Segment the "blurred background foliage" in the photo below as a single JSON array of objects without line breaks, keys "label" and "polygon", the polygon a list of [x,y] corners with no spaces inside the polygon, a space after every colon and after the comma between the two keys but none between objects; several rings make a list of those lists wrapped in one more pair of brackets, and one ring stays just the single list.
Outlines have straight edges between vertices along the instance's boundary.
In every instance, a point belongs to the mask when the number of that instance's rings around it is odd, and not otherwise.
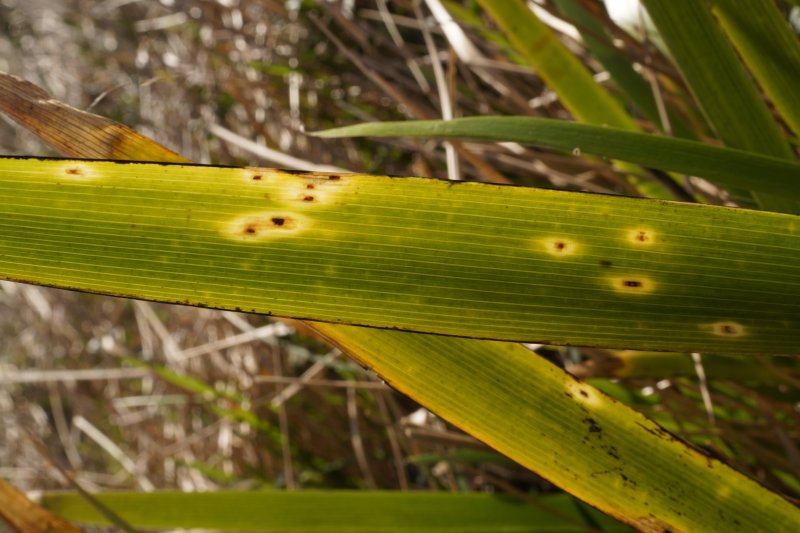
[{"label": "blurred background foliage", "polygon": [[[232,165],[286,166],[273,150],[307,162],[371,173],[446,177],[615,194],[636,194],[623,170],[600,159],[560,154],[518,145],[395,139],[317,139],[307,132],[363,121],[442,118],[445,106],[453,116],[526,115],[569,119],[570,115],[474,2],[211,0],[0,0],[0,69],[35,83],[63,102],[121,121],[196,162]],[[130,301],[4,282],[0,283],[0,476],[25,489],[54,489],[68,486],[47,461],[59,463],[88,489],[167,488],[200,491],[222,488],[362,488],[505,492],[516,495],[554,491],[553,487],[401,396],[296,323],[234,313]],[[638,409],[697,446],[789,497],[800,498],[797,360],[629,353],[536,346],[530,348]],[[602,10],[596,2],[541,1],[532,5],[599,82],[635,116],[638,127],[714,142],[681,77],[639,10],[629,11],[625,30],[602,11],[595,11],[594,26],[586,27],[569,3]],[[611,47],[651,96],[635,103],[620,89],[578,29]],[[739,200],[701,179],[651,173],[642,177],[658,186],[668,182],[672,196],[723,205]],[[33,136],[4,119],[0,121],[0,153],[57,155]],[[33,440],[46,443],[47,459],[29,443]],[[788,19],[792,2],[779,2]],[[608,2],[611,14],[624,2]],[[447,7],[451,20],[435,7]]]}]

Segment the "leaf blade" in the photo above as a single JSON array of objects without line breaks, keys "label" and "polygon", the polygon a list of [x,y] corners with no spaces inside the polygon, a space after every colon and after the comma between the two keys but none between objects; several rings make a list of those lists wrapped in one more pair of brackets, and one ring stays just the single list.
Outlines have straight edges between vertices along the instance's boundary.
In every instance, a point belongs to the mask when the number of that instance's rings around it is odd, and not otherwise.
[{"label": "leaf blade", "polygon": [[769,111],[725,36],[713,17],[706,3],[692,0],[643,0],[644,4],[674,57],[678,66],[710,123],[724,143],[729,146],[781,158],[793,159],[792,151],[771,116]]},{"label": "leaf blade", "polygon": [[767,0],[750,1],[732,0],[715,0],[711,8],[717,16],[720,23],[755,76],[796,135],[800,135],[800,93],[797,89],[800,83],[800,46],[788,23],[783,19],[774,2]]},{"label": "leaf blade", "polygon": [[[499,532],[530,531],[532,526],[552,531],[586,531],[587,525],[577,512],[576,502],[565,495],[537,497],[540,508],[507,498],[475,493],[454,493],[367,491],[221,491],[206,493],[187,493],[164,491],[151,493],[127,492],[98,494],[97,498],[113,509],[134,526],[142,528],[210,528],[230,531],[339,532]],[[105,520],[74,493],[50,493],[43,496],[43,503],[50,509],[69,519],[92,524],[105,524]],[[625,527],[588,508],[589,515],[611,531],[628,531]]]},{"label": "leaf blade", "polygon": [[423,179],[338,174],[288,173],[269,169],[0,158],[0,192],[6,200],[0,208],[0,276],[7,279],[110,294],[323,321],[468,337],[623,348],[732,353],[791,353],[800,348],[800,271],[800,237],[795,217],[780,214],[581,193]]},{"label": "leaf blade", "polygon": [[461,117],[448,121],[417,121],[364,123],[317,132],[320,137],[368,136],[396,136],[469,139],[500,142],[513,141],[569,152],[593,154],[636,163],[644,166],[679,172],[706,178],[725,186],[742,187],[766,193],[787,196],[795,200],[800,199],[800,164],[773,157],[681,139],[631,132],[618,129],[533,117]]},{"label": "leaf blade", "polygon": [[[521,345],[410,334],[394,337],[391,332],[318,324],[316,328],[375,370],[390,385],[424,403],[435,412],[524,466],[532,467],[541,476],[618,519],[642,531],[749,531],[764,522],[788,528],[798,517],[798,510],[790,503],[724,465],[697,452],[653,422],[531,353]],[[692,498],[680,496],[686,486],[692,486]],[[447,380],[429,377],[447,375]],[[717,509],[720,513],[709,513],[707,509]]]}]

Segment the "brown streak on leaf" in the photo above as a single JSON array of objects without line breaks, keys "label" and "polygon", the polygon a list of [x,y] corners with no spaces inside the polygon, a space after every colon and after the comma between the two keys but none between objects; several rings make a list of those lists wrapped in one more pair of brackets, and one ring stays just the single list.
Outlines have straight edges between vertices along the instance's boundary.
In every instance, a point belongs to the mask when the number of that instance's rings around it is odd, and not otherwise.
[{"label": "brown streak on leaf", "polygon": [[0,72],[0,111],[35,133],[43,140],[64,155],[83,158],[130,160],[146,160],[172,162],[187,162],[181,156],[155,143],[128,127],[103,117],[77,109],[53,99],[43,90],[34,84],[5,73]]},{"label": "brown streak on leaf", "polygon": [[0,479],[0,519],[4,520],[12,530],[21,533],[48,533],[52,532],[77,533],[86,533],[81,529],[72,525],[49,511],[31,501],[20,491],[15,487],[2,479]]}]

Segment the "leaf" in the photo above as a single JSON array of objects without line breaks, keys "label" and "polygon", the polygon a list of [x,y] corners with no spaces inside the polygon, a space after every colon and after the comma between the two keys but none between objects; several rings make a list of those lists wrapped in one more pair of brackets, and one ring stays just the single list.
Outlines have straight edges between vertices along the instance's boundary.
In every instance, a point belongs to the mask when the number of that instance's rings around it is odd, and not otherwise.
[{"label": "leaf", "polygon": [[48,533],[54,531],[65,533],[85,533],[82,529],[72,525],[48,510],[34,503],[15,487],[0,477],[0,530],[4,523],[18,533]]},{"label": "leaf", "polygon": [[[97,498],[135,526],[142,528],[208,528],[235,531],[312,532],[488,532],[528,532],[534,528],[538,530],[583,532],[589,525],[578,513],[580,507],[602,526],[604,531],[629,531],[624,527],[562,494],[534,498],[535,506],[507,497],[476,493],[457,494],[422,492],[336,491],[219,491],[211,493],[185,493],[169,491],[134,493],[129,492],[98,494]],[[77,495],[69,493],[47,493],[43,499],[48,508],[69,519],[92,524],[107,524],[105,520]]]},{"label": "leaf", "polygon": [[796,217],[771,213],[581,193],[413,178],[288,172],[254,168],[0,158],[0,278],[108,294],[314,320],[479,338],[627,348],[730,353],[792,353],[800,349],[800,236]]},{"label": "leaf", "polygon": [[173,162],[186,161],[182,157],[145,137],[128,127],[106,118],[76,109],[51,98],[44,90],[29,82],[8,74],[0,72],[0,111],[6,114],[25,127],[31,130],[56,149],[62,152],[69,152],[77,143],[82,145],[80,157],[93,158],[106,158],[126,160],[147,160]]},{"label": "leaf", "polygon": [[580,121],[600,125],[605,125],[637,131],[637,125],[620,104],[595,82],[591,74],[581,62],[562,44],[554,33],[521,0],[510,0],[499,2],[488,0],[479,0],[479,4],[489,13],[511,42],[538,74],[558,95],[566,109]]},{"label": "leaf", "polygon": [[642,0],[673,56],[677,65],[708,120],[724,143],[728,146],[781,158],[793,158],[792,151],[771,116],[767,107],[719,26],[715,22],[706,2],[699,2],[695,0]]},{"label": "leaf", "polygon": [[387,383],[419,401],[480,440],[590,504],[642,531],[755,531],[767,523],[776,530],[789,529],[800,519],[800,512],[793,505],[720,462],[699,453],[656,424],[516,344],[484,342],[411,334],[396,336],[394,332],[320,324],[315,327],[378,373]]},{"label": "leaf", "polygon": [[[598,16],[599,11],[606,17],[605,6],[599,2],[587,6],[578,0],[554,0],[556,7],[567,16],[570,21],[575,23],[585,46],[608,72],[627,98],[654,124],[660,124],[661,119],[651,85],[635,70],[631,61],[621,52],[615,48]],[[679,137],[690,138],[696,137],[677,114],[668,111],[668,117],[672,129]]]},{"label": "leaf", "polygon": [[788,197],[795,201],[800,200],[800,165],[793,162],[763,155],[686,140],[550,119],[527,117],[484,116],[460,118],[448,121],[416,121],[364,123],[317,132],[317,136],[330,138],[363,136],[453,138],[503,142],[514,141],[557,150],[599,155],[610,158],[633,162],[643,166],[678,172],[706,178],[724,186],[733,186]]},{"label": "leaf", "polygon": [[[609,126],[632,131],[638,130],[638,126],[619,102],[597,83],[587,69],[560,41],[554,32],[532,12],[525,2],[518,0],[498,2],[490,0],[479,0],[480,5],[495,21],[518,51],[536,71],[543,80],[558,96],[564,106],[578,121],[603,126]],[[639,179],[636,174],[642,170],[623,163],[620,168],[627,172],[627,179],[642,195],[661,198],[672,198],[664,188],[654,183]]]},{"label": "leaf", "polygon": [[[714,19],[706,2],[691,0],[643,0],[661,35],[675,58],[676,63],[707,119],[719,137],[727,146],[787,159],[794,159],[794,154],[750,77]],[[792,199],[788,200],[779,194],[769,195],[757,194],[755,200],[764,209],[787,212],[797,212],[796,202]],[[733,191],[738,196],[742,191]],[[771,179],[766,174],[764,180]]]},{"label": "leaf", "polygon": [[796,135],[800,135],[800,49],[797,37],[779,11],[773,0],[715,0],[712,4],[712,9],[721,25],[752,72]]},{"label": "leaf", "polygon": [[[585,363],[569,367],[570,372],[579,377],[640,378],[661,379],[678,376],[696,376],[697,369],[691,355],[686,353],[626,351],[612,350],[614,351],[602,351]],[[781,381],[785,378],[798,380],[800,375],[793,360],[785,357],[773,357],[759,358],[703,354],[702,363],[705,375],[714,380],[729,380],[750,383],[772,383]]]}]

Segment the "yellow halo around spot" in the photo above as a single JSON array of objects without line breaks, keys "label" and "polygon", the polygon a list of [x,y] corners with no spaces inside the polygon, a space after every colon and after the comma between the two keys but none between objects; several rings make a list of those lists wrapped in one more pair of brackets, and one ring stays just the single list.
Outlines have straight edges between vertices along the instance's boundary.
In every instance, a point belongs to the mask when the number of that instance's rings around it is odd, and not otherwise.
[{"label": "yellow halo around spot", "polygon": [[309,219],[295,213],[285,212],[266,212],[264,213],[253,213],[238,217],[227,222],[221,229],[223,236],[235,240],[252,243],[275,239],[296,236],[309,228]]},{"label": "yellow halo around spot", "polygon": [[627,240],[631,243],[638,246],[647,246],[655,244],[656,240],[656,235],[654,231],[646,228],[635,228],[628,231],[626,235]]},{"label": "yellow halo around spot", "polygon": [[577,254],[580,248],[577,242],[572,239],[564,237],[548,237],[541,240],[541,242],[546,252],[551,255],[557,257],[564,257]]},{"label": "yellow halo around spot", "polygon": [[89,166],[83,164],[79,161],[66,161],[60,169],[60,177],[78,181],[94,179],[98,178],[97,173]]},{"label": "yellow halo around spot", "polygon": [[747,335],[747,329],[740,323],[732,321],[721,321],[713,323],[701,325],[701,328],[716,336],[731,338],[743,337]]},{"label": "yellow halo around spot", "polygon": [[629,276],[618,276],[608,278],[613,289],[617,292],[628,294],[647,294],[653,292],[656,287],[656,283],[651,279],[647,277],[639,275],[631,275]]}]

